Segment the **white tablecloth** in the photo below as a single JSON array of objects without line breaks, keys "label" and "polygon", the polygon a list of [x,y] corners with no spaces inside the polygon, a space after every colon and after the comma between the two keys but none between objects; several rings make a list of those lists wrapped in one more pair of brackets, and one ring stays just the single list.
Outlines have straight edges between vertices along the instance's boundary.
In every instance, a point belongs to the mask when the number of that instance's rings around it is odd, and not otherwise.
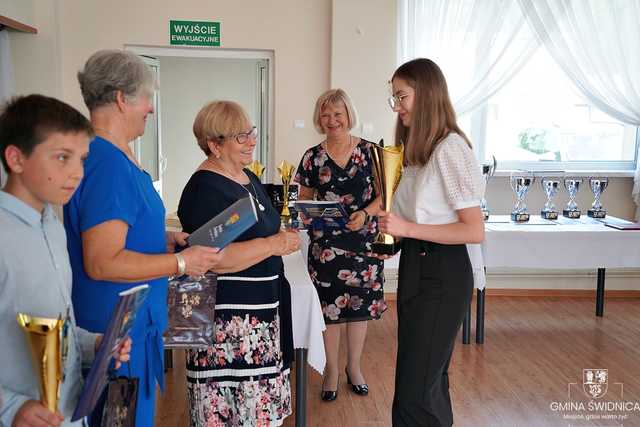
[{"label": "white tablecloth", "polygon": [[542,225],[542,220],[532,215],[533,224],[517,224],[509,222],[507,216],[492,216],[489,221],[505,221],[500,223],[485,223],[485,240],[482,245],[482,257],[487,268],[500,268],[507,267],[541,269],[583,269],[606,268],[640,268],[640,231],[616,230],[588,217],[584,217],[577,220],[559,219],[560,224]]},{"label": "white tablecloth", "polygon": [[308,348],[308,364],[322,375],[326,363],[323,338],[323,332],[326,328],[319,299],[307,271],[307,262],[308,238],[305,233],[300,233],[301,239],[301,250],[283,257],[285,274],[291,286],[292,318],[294,348]]}]

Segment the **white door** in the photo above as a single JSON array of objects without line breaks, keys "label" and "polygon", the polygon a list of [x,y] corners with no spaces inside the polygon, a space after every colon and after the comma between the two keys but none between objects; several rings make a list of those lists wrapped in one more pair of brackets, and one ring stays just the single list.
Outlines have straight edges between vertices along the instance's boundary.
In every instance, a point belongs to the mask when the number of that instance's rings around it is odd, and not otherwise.
[{"label": "white door", "polygon": [[[137,159],[143,167],[150,175],[155,189],[162,196],[162,177],[166,167],[166,161],[162,154],[161,131],[160,93],[159,89],[154,92],[153,100],[154,114],[148,115],[144,134],[135,140],[134,145],[134,152]],[[160,77],[160,63],[157,58],[141,55],[142,59],[148,64],[154,75],[159,87]]]}]

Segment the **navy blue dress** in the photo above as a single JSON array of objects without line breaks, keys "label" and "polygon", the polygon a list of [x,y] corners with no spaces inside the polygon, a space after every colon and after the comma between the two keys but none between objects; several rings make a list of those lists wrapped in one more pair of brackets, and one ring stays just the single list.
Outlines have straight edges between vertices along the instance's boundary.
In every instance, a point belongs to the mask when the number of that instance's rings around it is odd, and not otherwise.
[{"label": "navy blue dress", "polygon": [[[369,252],[377,231],[377,222],[374,218],[364,225],[362,229],[356,232],[345,229],[313,227],[308,255],[308,270],[319,296],[323,311],[325,324],[378,319],[386,309],[383,291],[384,279],[383,270],[384,262],[376,258],[368,257],[363,253]],[[341,201],[349,214],[365,208],[377,197],[373,182],[373,174],[370,150],[372,143],[362,139],[354,149],[350,158],[343,169],[330,158],[322,143],[306,151],[297,170],[295,181],[306,187],[315,189],[317,200]]]},{"label": "navy blue dress", "polygon": [[[205,350],[188,350],[186,364],[191,426],[216,425],[234,426],[257,425],[280,425],[283,419],[292,412],[289,373],[289,366],[293,353],[291,321],[290,289],[285,277],[281,256],[272,256],[242,271],[218,276],[215,313],[215,342]],[[195,171],[183,191],[178,208],[178,215],[185,232],[191,233],[239,199],[248,197],[250,192],[266,208],[263,212],[256,207],[259,222],[237,238],[238,242],[275,235],[280,230],[280,218],[258,178],[245,169],[252,183],[244,186],[217,173],[205,170]]]},{"label": "navy blue dress", "polygon": [[[132,376],[140,379],[139,385],[136,418],[136,426],[153,426],[156,381],[164,387],[162,335],[167,325],[167,278],[131,283],[121,283],[93,280],[86,274],[82,252],[82,233],[95,226],[110,220],[120,220],[128,225],[125,249],[146,254],[166,254],[165,210],[161,199],[155,190],[150,175],[130,161],[122,151],[105,139],[97,137],[90,143],[90,152],[84,167],[85,173],[83,180],[64,210],[64,219],[69,255],[73,273],[72,300],[78,326],[96,333],[104,333],[106,329],[120,292],[143,283],[150,285],[150,291],[131,331],[132,345],[130,367]],[[129,368],[124,364],[118,374],[128,376]],[[101,414],[100,406],[93,413]]]}]

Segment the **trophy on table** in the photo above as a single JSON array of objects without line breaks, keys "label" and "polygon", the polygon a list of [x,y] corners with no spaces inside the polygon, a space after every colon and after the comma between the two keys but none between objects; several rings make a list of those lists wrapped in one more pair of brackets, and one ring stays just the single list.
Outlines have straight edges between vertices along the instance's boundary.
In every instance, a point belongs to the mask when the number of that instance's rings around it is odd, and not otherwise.
[{"label": "trophy on table", "polygon": [[593,192],[595,199],[592,205],[591,209],[588,210],[588,216],[594,218],[606,218],[606,211],[603,207],[600,200],[601,195],[605,191],[608,186],[608,178],[604,177],[590,177],[589,180],[589,184],[592,192]]},{"label": "trophy on table", "polygon": [[[404,145],[384,147],[382,139],[379,144],[372,144],[372,148],[371,152],[373,164],[375,182],[378,190],[382,197],[382,207],[387,212],[391,211],[393,194],[398,186],[402,173],[404,150]],[[390,255],[397,253],[400,247],[395,241],[394,236],[379,231],[372,245],[372,252],[377,254]]]},{"label": "trophy on table", "polygon": [[43,404],[52,412],[58,412],[58,406],[60,385],[63,380],[63,368],[67,345],[66,338],[63,333],[65,329],[65,321],[60,318],[54,319],[34,317],[20,312],[17,316],[17,321],[24,331],[31,350],[32,360],[39,381],[40,397]]},{"label": "trophy on table", "polygon": [[530,217],[524,200],[527,193],[535,181],[534,175],[528,171],[520,171],[517,173],[512,172],[510,178],[510,185],[516,196],[516,202],[511,215],[511,220],[515,222],[525,222],[529,221]]},{"label": "trophy on table", "polygon": [[282,181],[283,187],[283,205],[282,210],[280,214],[281,222],[286,226],[291,224],[291,213],[289,207],[289,190],[290,184],[295,170],[295,166],[285,160],[279,164],[277,169]]},{"label": "trophy on table", "polygon": [[[482,172],[485,184],[485,190],[484,192],[486,196],[487,185],[490,179],[495,173],[497,164],[495,156],[492,156],[492,162],[490,163],[481,164]],[[487,206],[487,202],[485,196],[483,195],[480,206],[484,217],[484,221],[488,220],[490,213]]]},{"label": "trophy on table", "polygon": [[259,180],[262,180],[262,176],[265,169],[265,166],[261,164],[258,160],[254,160],[252,163],[245,167],[248,169],[257,176]]},{"label": "trophy on table", "polygon": [[549,177],[545,177],[541,179],[541,184],[543,192],[547,198],[544,207],[541,211],[541,216],[543,219],[554,220],[558,219],[558,212],[553,202],[553,198],[558,194],[560,184],[560,180]]},{"label": "trophy on table", "polygon": [[567,191],[569,198],[567,205],[563,211],[563,216],[569,218],[574,219],[578,219],[581,215],[581,211],[579,210],[575,199],[579,190],[582,179],[573,177],[569,177],[564,179],[564,186]]}]

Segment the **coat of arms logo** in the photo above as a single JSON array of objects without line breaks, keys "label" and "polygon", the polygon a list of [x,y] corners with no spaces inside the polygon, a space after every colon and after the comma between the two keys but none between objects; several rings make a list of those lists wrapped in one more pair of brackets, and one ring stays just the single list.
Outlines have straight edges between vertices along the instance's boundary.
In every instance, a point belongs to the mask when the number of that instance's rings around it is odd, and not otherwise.
[{"label": "coat of arms logo", "polygon": [[608,369],[583,369],[583,387],[584,391],[588,397],[595,399],[601,398],[606,394],[608,386]]}]

